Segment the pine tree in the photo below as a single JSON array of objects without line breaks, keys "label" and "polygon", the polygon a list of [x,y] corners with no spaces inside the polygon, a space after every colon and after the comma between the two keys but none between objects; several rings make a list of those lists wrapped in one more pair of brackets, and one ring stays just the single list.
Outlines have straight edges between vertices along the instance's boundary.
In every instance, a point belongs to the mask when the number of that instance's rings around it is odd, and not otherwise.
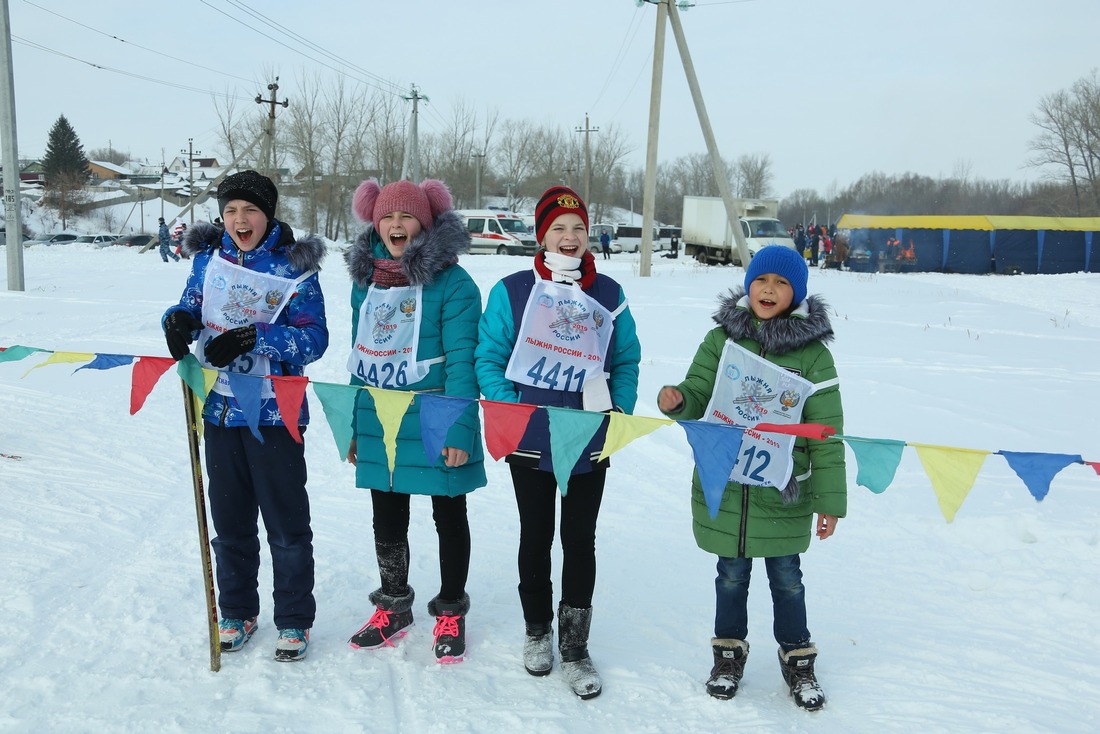
[{"label": "pine tree", "polygon": [[67,227],[69,217],[80,213],[84,210],[87,198],[83,188],[89,177],[88,161],[78,137],[65,116],[61,115],[50,130],[45,157],[42,162],[48,191],[43,203],[57,208],[61,219],[63,229]]},{"label": "pine tree", "polygon": [[81,143],[74,130],[64,115],[61,115],[50,130],[45,156],[42,163],[48,186],[63,182],[69,185],[86,182],[88,175],[88,162]]}]

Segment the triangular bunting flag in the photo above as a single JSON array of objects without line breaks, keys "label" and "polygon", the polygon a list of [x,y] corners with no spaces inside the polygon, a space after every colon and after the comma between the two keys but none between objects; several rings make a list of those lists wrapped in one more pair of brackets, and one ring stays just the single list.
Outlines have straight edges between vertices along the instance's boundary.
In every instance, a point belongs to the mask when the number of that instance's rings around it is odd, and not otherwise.
[{"label": "triangular bunting flag", "polygon": [[264,378],[236,372],[228,371],[226,373],[230,389],[245,418],[246,423],[255,439],[262,444],[264,440],[259,430],[260,412],[262,401],[262,391]]},{"label": "triangular bunting flag", "polygon": [[49,351],[43,349],[18,345],[13,345],[0,352],[0,363],[4,362],[17,361],[21,360],[34,353],[39,352],[44,352]]},{"label": "triangular bunting flag", "polygon": [[383,429],[383,437],[390,473],[392,474],[396,465],[396,438],[404,415],[415,396],[414,392],[387,390],[368,386],[367,390],[371,395],[375,402],[376,413]]},{"label": "triangular bunting flag", "polygon": [[921,444],[908,444],[915,448],[923,466],[932,483],[941,510],[946,520],[950,523],[971,489],[985,459],[990,452],[982,450],[967,449]]},{"label": "triangular bunting flag", "polygon": [[90,353],[55,351],[44,361],[28,369],[23,375],[24,379],[32,370],[51,364],[86,362],[91,361],[95,355]]},{"label": "triangular bunting flag", "polygon": [[692,450],[704,497],[711,517],[717,517],[726,485],[737,461],[743,438],[744,428],[700,421],[676,421],[684,430]]},{"label": "triangular bunting flag", "polygon": [[272,376],[271,379],[280,415],[292,438],[299,443],[303,443],[298,426],[305,392],[309,379],[303,376]]},{"label": "triangular bunting flag", "polygon": [[136,357],[132,355],[104,354],[97,353],[92,361],[74,370],[73,375],[77,371],[85,369],[106,370],[131,364]]},{"label": "triangular bunting flag", "polygon": [[473,399],[437,395],[424,393],[419,396],[420,402],[419,414],[421,437],[427,460],[433,466],[440,459],[448,431],[473,401]]},{"label": "triangular bunting flag", "polygon": [[486,449],[495,460],[499,460],[515,451],[526,430],[531,414],[536,410],[536,406],[527,404],[482,400],[481,404],[484,412],[484,418]]},{"label": "triangular bunting flag", "polygon": [[1025,484],[1036,501],[1042,501],[1048,493],[1051,481],[1063,468],[1073,463],[1082,463],[1082,458],[1078,455],[1000,451],[1008,463]]},{"label": "triangular bunting flag", "polygon": [[609,424],[604,445],[599,458],[602,461],[634,440],[650,433],[660,427],[674,423],[675,422],[669,419],[635,416],[629,415],[615,411],[611,411]]},{"label": "triangular bunting flag", "polygon": [[573,469],[584,450],[602,424],[605,414],[564,408],[546,407],[549,417],[550,448],[554,473],[561,495],[566,497],[570,477]]},{"label": "triangular bunting flag", "polygon": [[177,373],[181,378],[191,389],[201,403],[212,385],[206,385],[203,368],[194,355],[189,353],[177,363]]},{"label": "triangular bunting flag", "polygon": [[130,414],[133,415],[140,410],[149,394],[160,378],[175,362],[171,357],[138,357],[133,367],[131,391]]},{"label": "triangular bunting flag", "polygon": [[342,462],[346,459],[353,437],[353,418],[356,399],[360,390],[357,386],[317,382],[310,382],[321,405],[333,436]]},{"label": "triangular bunting flag", "polygon": [[1097,475],[1100,475],[1100,462],[1085,461],[1084,463],[1092,468]]},{"label": "triangular bunting flag", "polygon": [[858,470],[856,480],[857,484],[866,488],[875,493],[882,493],[893,481],[906,443],[902,441],[886,439],[872,439],[859,437],[836,435],[835,438],[846,441],[856,457]]},{"label": "triangular bunting flag", "polygon": [[820,424],[808,423],[786,424],[757,423],[752,426],[755,431],[777,433],[817,440],[823,440],[835,434],[836,430],[830,426]]}]

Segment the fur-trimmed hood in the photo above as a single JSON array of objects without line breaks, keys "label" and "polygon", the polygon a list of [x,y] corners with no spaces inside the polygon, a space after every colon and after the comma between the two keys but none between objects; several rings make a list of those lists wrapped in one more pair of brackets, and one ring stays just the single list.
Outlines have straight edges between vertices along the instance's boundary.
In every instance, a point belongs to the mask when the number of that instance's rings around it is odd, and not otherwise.
[{"label": "fur-trimmed hood", "polygon": [[727,295],[720,297],[718,310],[713,316],[714,321],[723,329],[729,338],[735,340],[749,338],[761,343],[762,352],[779,355],[789,353],[814,341],[820,341],[826,344],[833,340],[834,335],[828,313],[828,305],[820,296],[810,295],[785,318],[775,318],[762,321],[756,318],[749,306],[748,296],[743,288],[734,288]]},{"label": "fur-trimmed hood", "polygon": [[[295,236],[290,226],[284,222],[275,219],[281,229],[279,240],[272,246],[265,241],[257,249],[283,250],[292,267],[300,272],[319,269],[321,264],[327,253],[327,247],[319,236],[310,234],[299,240]],[[236,255],[236,246],[232,243],[225,245],[225,230],[208,222],[197,222],[184,233],[181,245],[181,251],[190,257],[204,251],[221,247]]]},{"label": "fur-trimmed hood", "polygon": [[[408,278],[410,285],[429,285],[438,273],[456,262],[459,255],[469,250],[470,236],[458,215],[449,209],[436,217],[431,228],[419,234],[409,242],[399,260],[402,270]],[[352,279],[361,287],[365,288],[370,284],[374,269],[375,246],[384,247],[372,224],[368,223],[365,229],[344,255]]]}]

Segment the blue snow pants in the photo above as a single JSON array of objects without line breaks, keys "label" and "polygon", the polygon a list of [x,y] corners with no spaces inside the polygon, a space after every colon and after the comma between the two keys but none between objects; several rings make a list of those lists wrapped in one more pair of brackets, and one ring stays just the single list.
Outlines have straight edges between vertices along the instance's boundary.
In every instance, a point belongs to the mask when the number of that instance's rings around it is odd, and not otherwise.
[{"label": "blue snow pants", "polygon": [[211,541],[215,557],[220,610],[223,618],[250,618],[259,614],[258,576],[260,561],[258,515],[262,517],[272,560],[274,621],[277,628],[312,628],[315,616],[313,545],[303,444],[296,443],[284,426],[260,426],[265,443],[258,442],[247,427],[220,427],[205,421],[205,455],[209,480],[209,502],[216,537]]}]

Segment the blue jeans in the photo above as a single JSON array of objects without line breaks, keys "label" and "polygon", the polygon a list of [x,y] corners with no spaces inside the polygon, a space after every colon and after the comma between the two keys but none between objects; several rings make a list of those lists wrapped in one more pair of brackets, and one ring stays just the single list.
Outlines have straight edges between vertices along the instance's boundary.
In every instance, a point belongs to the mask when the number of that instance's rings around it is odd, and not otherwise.
[{"label": "blue jeans", "polygon": [[[807,628],[805,594],[800,567],[800,555],[794,555],[764,558],[773,604],[773,632],[775,639],[784,651],[805,647],[810,641],[810,634]],[[717,562],[715,638],[746,640],[748,631],[747,601],[753,558],[719,557]]]}]

